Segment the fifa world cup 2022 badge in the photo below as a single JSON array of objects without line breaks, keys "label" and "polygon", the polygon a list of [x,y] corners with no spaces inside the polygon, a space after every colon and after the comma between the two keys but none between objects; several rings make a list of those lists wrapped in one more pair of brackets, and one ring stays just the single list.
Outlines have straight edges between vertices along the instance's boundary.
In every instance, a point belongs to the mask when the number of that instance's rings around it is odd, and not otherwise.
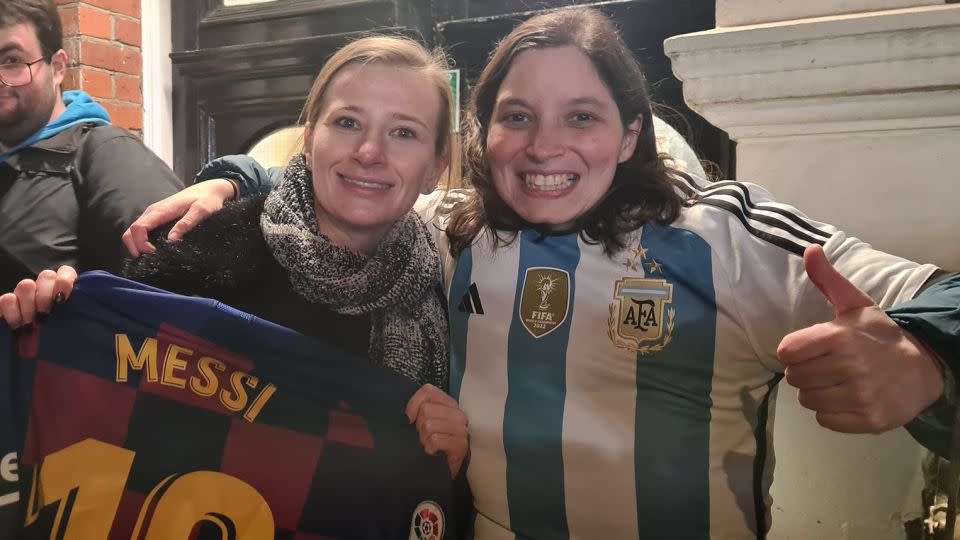
[{"label": "fifa world cup 2022 badge", "polygon": [[445,525],[444,513],[438,504],[432,501],[424,501],[417,506],[414,512],[411,524],[411,529],[409,540],[441,540],[444,538],[446,523]]},{"label": "fifa world cup 2022 badge", "polygon": [[[665,280],[652,277],[622,277],[614,283],[614,302],[609,305],[609,337],[616,346],[644,355],[660,351],[672,341],[675,324],[676,309],[670,305],[673,299],[673,285]],[[628,270],[637,271],[642,268],[648,276],[655,276],[662,272],[662,265],[647,254],[648,250],[639,245],[632,251],[635,256],[624,261],[624,265]]]},{"label": "fifa world cup 2022 badge", "polygon": [[541,267],[533,267],[526,270],[520,299],[519,314],[524,328],[535,338],[540,338],[548,334],[560,326],[566,320],[568,313],[570,290],[570,278],[568,272],[560,269]]}]

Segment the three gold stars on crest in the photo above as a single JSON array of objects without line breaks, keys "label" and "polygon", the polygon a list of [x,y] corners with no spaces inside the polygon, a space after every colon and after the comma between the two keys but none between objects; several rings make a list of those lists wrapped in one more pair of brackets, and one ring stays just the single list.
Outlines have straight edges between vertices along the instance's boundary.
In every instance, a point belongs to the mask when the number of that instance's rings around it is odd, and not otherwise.
[{"label": "three gold stars on crest", "polygon": [[[644,263],[643,261],[648,257],[647,255],[648,249],[643,247],[638,243],[637,247],[633,249],[634,256],[631,260],[630,258],[624,260],[623,265],[629,270],[635,272],[639,272]],[[646,267],[650,273],[662,273],[662,265],[651,257],[650,258],[650,262],[646,263]]]}]

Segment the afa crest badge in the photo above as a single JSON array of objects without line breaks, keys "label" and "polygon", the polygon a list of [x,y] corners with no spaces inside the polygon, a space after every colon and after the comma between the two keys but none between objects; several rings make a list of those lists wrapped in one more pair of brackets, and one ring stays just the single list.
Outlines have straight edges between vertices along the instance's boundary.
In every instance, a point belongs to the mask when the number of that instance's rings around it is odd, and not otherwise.
[{"label": "afa crest badge", "polygon": [[609,305],[609,338],[618,347],[637,352],[642,355],[660,351],[672,342],[676,311],[670,305],[672,301],[673,285],[662,279],[628,278],[616,280],[614,293],[615,301]]},{"label": "afa crest badge", "polygon": [[569,273],[560,269],[541,267],[535,267],[526,269],[521,295],[519,310],[519,315],[524,328],[535,338],[543,337],[559,327],[566,320],[569,305],[570,287]]},{"label": "afa crest badge", "polygon": [[444,513],[438,504],[432,501],[424,501],[416,507],[412,520],[409,540],[442,540],[445,532],[445,526]]}]

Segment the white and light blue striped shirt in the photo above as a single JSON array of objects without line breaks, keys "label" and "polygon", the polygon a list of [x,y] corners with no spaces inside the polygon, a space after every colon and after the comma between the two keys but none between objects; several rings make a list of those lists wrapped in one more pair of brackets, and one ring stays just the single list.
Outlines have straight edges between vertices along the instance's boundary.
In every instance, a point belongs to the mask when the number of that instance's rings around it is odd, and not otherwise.
[{"label": "white and light blue striped shirt", "polygon": [[[832,309],[805,275],[801,255],[807,244],[820,243],[836,268],[885,308],[909,300],[934,269],[879,252],[830,226],[810,220],[791,207],[773,202],[761,187],[735,182],[721,182],[700,187],[690,184],[700,194],[669,227],[649,223],[631,237],[627,249],[613,257],[575,235],[542,237],[534,231],[521,231],[512,245],[492,249],[491,234],[480,237],[456,259],[445,258],[452,341],[451,390],[470,420],[471,454],[468,477],[476,502],[475,538],[485,539],[649,538],[716,539],[758,538],[769,528],[773,389],[781,376],[775,348],[787,333],[832,318]],[[436,235],[444,253],[446,238]]]}]

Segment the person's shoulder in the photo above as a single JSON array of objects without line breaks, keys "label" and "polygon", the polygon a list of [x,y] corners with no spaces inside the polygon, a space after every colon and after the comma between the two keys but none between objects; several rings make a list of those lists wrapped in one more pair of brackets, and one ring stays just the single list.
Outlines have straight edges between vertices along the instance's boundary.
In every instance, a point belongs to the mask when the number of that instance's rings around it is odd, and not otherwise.
[{"label": "person's shoulder", "polygon": [[684,204],[680,215],[688,218],[692,216],[709,221],[732,221],[747,225],[750,220],[762,221],[781,218],[789,221],[798,219],[803,216],[793,207],[777,202],[774,196],[764,187],[754,183],[734,180],[711,181],[689,175],[677,176],[677,187],[684,195]]},{"label": "person's shoulder", "polygon": [[836,233],[835,229],[808,217],[795,207],[777,201],[770,191],[755,183],[733,180],[709,182],[686,176],[681,187],[688,195],[677,224],[730,247],[737,246],[744,240],[750,240],[777,247],[800,256],[810,243],[824,244]]},{"label": "person's shoulder", "polygon": [[87,125],[81,128],[74,162],[78,172],[78,182],[93,193],[124,193],[129,200],[125,204],[133,201],[143,208],[151,203],[173,194],[183,188],[183,184],[174,172],[136,136],[125,129],[110,125]]},{"label": "person's shoulder", "polygon": [[[157,245],[157,251],[129,261],[124,270],[124,277],[183,292],[198,293],[219,289],[237,287],[254,279],[265,263],[272,260],[260,229],[260,219],[265,197],[252,197],[228,203],[220,210],[186,234],[182,240],[174,242],[166,242],[167,227],[154,231],[151,235],[151,241]],[[177,286],[165,285],[168,283],[176,283]]]},{"label": "person's shoulder", "polygon": [[716,200],[723,197],[730,197],[749,205],[752,202],[776,202],[773,194],[761,185],[747,181],[733,180],[713,180],[687,173],[678,173],[673,176],[677,188],[692,204],[702,200]]},{"label": "person's shoulder", "polygon": [[30,145],[24,152],[51,152],[59,154],[68,155],[76,152],[82,143],[84,145],[89,133],[98,125],[91,123],[79,123],[59,131],[51,136],[40,140]]},{"label": "person's shoulder", "polygon": [[[235,252],[239,254],[256,246],[265,246],[260,228],[260,220],[266,196],[255,196],[235,201],[226,202],[222,209],[214,213],[206,220],[198,225],[184,236],[183,241],[202,247],[200,255],[207,251],[212,253]],[[177,241],[168,245],[177,245]]]},{"label": "person's shoulder", "polygon": [[77,150],[76,156],[78,165],[82,171],[86,171],[96,164],[127,168],[134,170],[142,170],[150,163],[145,158],[149,156],[154,157],[152,153],[137,136],[122,128],[108,124],[104,125],[83,124],[76,127],[76,133],[75,138]]},{"label": "person's shoulder", "polygon": [[84,125],[76,126],[82,139],[82,144],[87,148],[93,151],[97,150],[100,146],[111,141],[120,140],[132,143],[134,146],[146,148],[142,141],[133,134],[125,129],[109,124],[95,125],[86,124]]}]

